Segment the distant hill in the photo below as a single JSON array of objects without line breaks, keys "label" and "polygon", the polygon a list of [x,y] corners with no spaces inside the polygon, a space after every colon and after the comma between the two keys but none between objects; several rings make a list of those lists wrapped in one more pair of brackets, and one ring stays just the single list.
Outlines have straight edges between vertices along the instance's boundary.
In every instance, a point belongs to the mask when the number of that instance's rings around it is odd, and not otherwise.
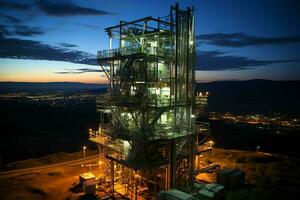
[{"label": "distant hill", "polygon": [[[262,80],[256,79],[258,80],[240,81],[222,81],[207,83],[197,83],[197,91],[210,91],[209,100],[209,111],[222,112],[231,112],[239,114],[262,113],[272,113],[276,112],[300,115],[300,81],[278,81]],[[21,82],[0,82],[0,94],[20,92],[55,92],[59,91],[64,92],[79,92],[88,90],[91,91],[103,92],[106,88],[106,84],[92,84],[72,82],[55,82],[43,83]]]},{"label": "distant hill", "polygon": [[29,92],[27,93],[48,92],[59,92],[57,91],[66,92],[75,92],[87,90],[103,90],[106,86],[106,84],[90,84],[86,83],[70,82],[48,82],[44,83],[28,82],[0,82],[0,94],[10,93]]},{"label": "distant hill", "polygon": [[276,112],[300,115],[300,81],[279,81],[261,80],[240,81],[225,81],[206,83],[197,83],[197,90],[210,92],[209,99],[209,111],[224,112],[232,112],[241,114],[260,113],[272,113]]}]

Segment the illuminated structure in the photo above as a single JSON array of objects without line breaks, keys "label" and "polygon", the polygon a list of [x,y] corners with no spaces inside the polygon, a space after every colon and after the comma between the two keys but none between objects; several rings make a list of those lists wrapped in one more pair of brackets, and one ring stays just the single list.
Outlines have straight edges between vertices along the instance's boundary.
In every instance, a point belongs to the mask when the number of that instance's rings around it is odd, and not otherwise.
[{"label": "illuminated structure", "polygon": [[97,99],[97,108],[100,113],[100,125],[98,131],[90,131],[90,140],[97,143],[100,152],[100,156],[105,162],[102,167],[104,171],[103,178],[103,183],[112,194],[116,193],[135,200],[144,191],[156,193],[162,189],[180,188],[187,191],[194,179],[195,162],[199,146],[209,132],[209,127],[207,123],[196,122],[197,117],[203,113],[207,103],[207,94],[195,93],[195,44],[193,7],[182,11],[177,5],[171,7],[168,17],[157,18],[147,17],[129,22],[121,21],[119,25],[111,27],[105,29],[109,37],[109,50],[98,51],[98,61],[109,80],[108,92]]}]

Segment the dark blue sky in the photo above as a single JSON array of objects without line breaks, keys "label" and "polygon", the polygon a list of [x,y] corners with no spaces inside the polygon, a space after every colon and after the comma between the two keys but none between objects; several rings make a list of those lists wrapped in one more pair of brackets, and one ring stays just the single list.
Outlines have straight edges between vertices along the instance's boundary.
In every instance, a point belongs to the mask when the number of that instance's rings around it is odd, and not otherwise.
[{"label": "dark blue sky", "polygon": [[291,80],[300,79],[300,1],[294,0],[200,0],[164,1],[155,0],[149,1],[127,0],[87,0],[83,1],[73,0],[26,0],[22,1],[0,0],[0,81],[69,81],[92,82],[105,82],[103,75],[96,64],[95,55],[97,51],[108,48],[108,41],[103,28],[117,24],[120,19],[125,21],[148,16],[158,17],[167,15],[171,4],[178,2],[181,7],[194,6],[196,10],[197,60],[197,81],[264,79],[281,80]]}]

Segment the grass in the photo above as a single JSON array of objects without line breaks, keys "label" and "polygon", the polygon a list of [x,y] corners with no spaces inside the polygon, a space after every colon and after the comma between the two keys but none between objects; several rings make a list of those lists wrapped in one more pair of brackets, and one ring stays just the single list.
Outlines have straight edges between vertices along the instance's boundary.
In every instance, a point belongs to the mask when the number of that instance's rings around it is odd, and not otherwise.
[{"label": "grass", "polygon": [[222,168],[243,169],[246,173],[246,181],[247,187],[241,190],[235,191],[231,191],[226,194],[226,199],[232,200],[239,199],[247,200],[262,199],[299,199],[300,195],[298,191],[300,187],[300,182],[299,163],[294,161],[281,158],[268,154],[246,151],[234,150],[214,149],[212,156],[207,159],[211,162],[215,162],[220,164]]}]

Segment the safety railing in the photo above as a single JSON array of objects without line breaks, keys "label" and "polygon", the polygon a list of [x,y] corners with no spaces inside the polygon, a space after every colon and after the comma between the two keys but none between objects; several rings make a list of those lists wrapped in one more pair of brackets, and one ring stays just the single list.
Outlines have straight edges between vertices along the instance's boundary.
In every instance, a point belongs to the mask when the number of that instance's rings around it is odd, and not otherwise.
[{"label": "safety railing", "polygon": [[195,126],[196,130],[196,133],[209,134],[210,132],[210,124],[207,122],[196,122]]},{"label": "safety railing", "polygon": [[173,138],[180,137],[192,134],[194,133],[190,128],[189,126],[185,125],[181,125],[180,127],[162,126],[159,127],[159,129],[157,129],[155,133],[152,137],[152,139],[169,139]]},{"label": "safety railing", "polygon": [[156,47],[134,46],[132,47],[126,47],[115,49],[113,49],[98,51],[97,58],[100,59],[107,59],[122,56],[130,55],[138,53],[144,53],[150,55],[164,56],[168,56],[172,55],[172,49],[171,49]]},{"label": "safety railing", "polygon": [[195,105],[202,106],[206,106],[207,104],[208,95],[204,95],[200,94],[202,95],[196,95],[195,98]]},{"label": "safety railing", "polygon": [[156,98],[152,99],[153,98],[147,100],[147,104],[148,106],[157,107],[165,107],[169,106],[174,105],[174,99],[166,98]]},{"label": "safety railing", "polygon": [[123,151],[122,146],[114,142],[114,141],[111,136],[109,136],[110,131],[111,133],[111,128],[110,130],[109,125],[104,125],[102,124],[99,129],[99,131],[95,131],[91,130],[89,132],[89,140],[111,148],[117,151],[121,152]]}]

